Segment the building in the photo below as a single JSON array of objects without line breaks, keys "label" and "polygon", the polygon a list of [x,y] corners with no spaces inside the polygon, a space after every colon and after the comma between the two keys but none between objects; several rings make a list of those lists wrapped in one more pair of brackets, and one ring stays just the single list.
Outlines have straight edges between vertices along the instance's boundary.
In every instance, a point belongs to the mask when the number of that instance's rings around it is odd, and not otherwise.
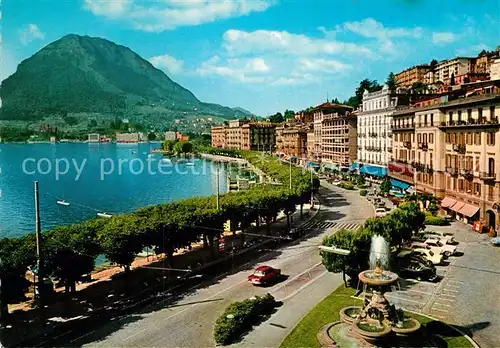
[{"label": "building", "polygon": [[276,153],[290,156],[294,156],[300,159],[306,160],[308,155],[307,138],[309,127],[303,124],[290,123],[286,123],[276,127]]},{"label": "building", "polygon": [[266,151],[273,152],[276,147],[276,125],[272,123],[268,122],[253,122],[244,124],[240,127],[241,131],[241,145],[240,149],[245,150]]},{"label": "building", "polygon": [[90,133],[92,134],[88,134],[88,142],[94,143],[96,142],[100,142],[100,135],[95,133]]},{"label": "building", "polygon": [[309,160],[313,160],[313,156],[315,145],[315,140],[314,127],[311,125],[308,130],[307,133],[307,157]]},{"label": "building", "polygon": [[245,150],[259,150],[274,151],[276,146],[276,136],[275,131],[276,125],[268,122],[250,122],[246,120],[231,120],[226,124],[212,127],[212,147]]},{"label": "building", "polygon": [[348,168],[355,161],[357,154],[357,128],[356,115],[352,113],[353,109],[352,107],[345,105],[326,102],[312,109],[314,117],[313,130],[314,128],[314,147],[312,157],[312,161],[321,162],[323,166],[332,169]]},{"label": "building", "polygon": [[216,126],[212,127],[211,139],[212,147],[217,148],[226,148],[227,146],[226,139],[227,141],[227,125],[222,125],[220,126]]},{"label": "building", "polygon": [[357,142],[357,156],[359,172],[362,173],[379,177],[385,177],[387,174],[387,168],[392,152],[392,137],[391,126],[392,114],[398,105],[408,105],[409,98],[407,94],[398,94],[394,91],[389,90],[386,84],[382,90],[370,93],[365,89],[363,96],[362,111],[358,113],[357,118],[358,135]]},{"label": "building", "polygon": [[500,80],[500,58],[496,58],[492,63],[490,69],[490,80]]},{"label": "building", "polygon": [[176,132],[174,131],[166,131],[165,134],[165,140],[176,140]]},{"label": "building", "polygon": [[468,73],[474,72],[475,60],[474,58],[464,57],[457,57],[452,59],[443,61],[437,64],[434,70],[435,81],[440,81],[446,84],[450,84],[451,77],[454,76],[464,75]]},{"label": "building", "polygon": [[428,72],[433,70],[430,65],[419,65],[407,69],[399,73],[395,74],[396,83],[398,87],[407,87],[405,88],[411,87],[414,83],[419,82],[424,82],[424,77]]},{"label": "building", "polygon": [[[470,84],[469,89],[476,91],[476,96],[464,90],[462,96],[440,104],[395,111],[393,115],[393,159],[389,167],[389,174],[393,179],[393,185],[403,190],[414,184],[416,192],[432,194],[442,199],[441,206],[444,212],[470,224],[480,219],[486,227],[500,228],[500,196],[500,82],[495,84],[482,82],[478,84]],[[482,88],[485,93],[477,93],[478,88]]]},{"label": "building", "polygon": [[500,46],[494,51],[492,51],[488,52],[484,50],[481,51],[477,57],[475,61],[474,68],[474,72],[477,73],[490,74],[491,68],[492,63],[493,64],[494,60],[500,58]]},{"label": "building", "polygon": [[139,133],[116,133],[116,142],[121,143],[131,143],[138,142],[142,140],[141,134]]},{"label": "building", "polygon": [[181,141],[189,141],[189,136],[185,135],[184,135],[180,132],[176,132],[176,140]]}]

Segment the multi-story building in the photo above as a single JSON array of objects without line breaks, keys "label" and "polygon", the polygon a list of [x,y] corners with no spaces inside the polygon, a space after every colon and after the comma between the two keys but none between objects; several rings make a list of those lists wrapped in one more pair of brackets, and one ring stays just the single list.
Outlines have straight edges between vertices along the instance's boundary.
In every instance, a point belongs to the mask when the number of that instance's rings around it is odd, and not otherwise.
[{"label": "multi-story building", "polygon": [[451,77],[454,76],[465,75],[465,74],[473,72],[474,70],[475,59],[467,57],[457,57],[452,59],[443,61],[436,65],[434,72],[435,80],[440,81],[446,84],[450,84]]},{"label": "multi-story building", "polygon": [[494,60],[500,57],[500,46],[494,51],[492,51],[488,52],[484,50],[480,52],[475,61],[474,68],[474,72],[476,73],[480,73],[489,74],[491,70],[490,70]]},{"label": "multi-story building", "polygon": [[314,128],[312,123],[307,132],[307,156],[309,160],[313,160],[314,159],[313,157],[315,146],[315,137]]},{"label": "multi-story building", "polygon": [[95,143],[100,142],[100,135],[96,133],[90,133],[92,134],[88,134],[88,142]]},{"label": "multi-story building", "polygon": [[309,128],[305,125],[302,124],[286,123],[276,127],[276,151],[277,153],[296,157],[303,160],[307,159],[308,154],[307,143],[307,136]]},{"label": "multi-story building", "polygon": [[497,229],[500,227],[500,112],[500,81],[495,83],[484,83],[468,86],[475,89],[482,88],[485,93],[467,96],[467,92],[460,98],[448,101],[443,97],[443,103],[396,111],[393,115],[393,160],[389,167],[394,186],[404,189],[413,184],[417,192],[432,194],[442,199],[441,205],[444,211],[460,220],[470,223],[477,220],[482,220],[485,226]]},{"label": "multi-story building", "polygon": [[141,141],[143,138],[142,133],[136,133],[138,132],[134,133],[116,133],[116,141],[120,143],[132,143]]},{"label": "multi-story building", "polygon": [[353,108],[349,106],[327,102],[316,107],[312,110],[314,117],[314,147],[312,159],[332,168],[347,167],[355,161],[357,153],[357,124],[356,115],[352,113]]},{"label": "multi-story building", "polygon": [[500,80],[500,58],[496,58],[492,63],[490,67],[490,80]]},{"label": "multi-story building", "polygon": [[362,111],[358,113],[357,118],[358,137],[357,140],[357,155],[359,172],[384,178],[387,174],[387,166],[392,153],[392,145],[391,116],[397,106],[402,105],[408,105],[408,94],[398,94],[394,91],[389,90],[386,84],[382,90],[369,93],[366,89],[363,94]]},{"label": "multi-story building", "polygon": [[424,82],[424,76],[430,71],[432,71],[432,67],[429,65],[419,65],[407,69],[399,73],[395,74],[396,83],[398,87],[410,87],[416,82]]},{"label": "multi-story building", "polygon": [[246,120],[232,120],[226,124],[212,127],[212,147],[245,150],[259,150],[274,151],[276,143],[276,138],[275,131],[276,125],[268,122],[250,122]]},{"label": "multi-story building", "polygon": [[227,125],[219,125],[221,126],[216,126],[212,127],[211,140],[212,147],[217,148],[226,148],[227,146]]},{"label": "multi-story building", "polygon": [[268,122],[251,122],[241,126],[241,149],[243,150],[274,151],[276,144],[276,125],[272,123]]}]

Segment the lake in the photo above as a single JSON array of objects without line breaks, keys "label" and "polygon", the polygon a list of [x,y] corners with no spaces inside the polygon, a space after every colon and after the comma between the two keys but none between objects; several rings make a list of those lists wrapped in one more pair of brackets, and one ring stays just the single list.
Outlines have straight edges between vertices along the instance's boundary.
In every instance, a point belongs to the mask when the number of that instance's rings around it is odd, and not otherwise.
[{"label": "lake", "polygon": [[[176,164],[163,158],[161,154],[149,155],[152,149],[159,148],[161,144],[153,143],[128,144],[94,143],[60,143],[56,144],[0,144],[0,237],[16,237],[35,231],[34,180],[38,180],[42,231],[56,226],[79,222],[96,217],[96,212],[105,212],[111,214],[126,213],[149,205],[158,204],[195,196],[208,196],[216,193],[216,166],[220,166],[219,181],[220,193],[226,192],[226,171],[224,166],[200,159],[194,160],[194,165]],[[63,200],[71,204],[67,206],[57,204],[57,200]]]}]

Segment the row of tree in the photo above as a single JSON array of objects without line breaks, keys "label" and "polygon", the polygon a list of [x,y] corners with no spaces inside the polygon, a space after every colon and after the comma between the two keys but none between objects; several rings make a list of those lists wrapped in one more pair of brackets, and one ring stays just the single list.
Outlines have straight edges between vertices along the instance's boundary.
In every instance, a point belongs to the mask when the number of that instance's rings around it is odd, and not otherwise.
[{"label": "row of tree", "polygon": [[330,236],[325,237],[322,244],[326,246],[330,246],[349,250],[352,252],[347,256],[322,251],[321,255],[323,259],[323,263],[329,272],[343,272],[344,282],[346,282],[345,274],[349,275],[354,285],[360,271],[368,269],[371,241],[372,236],[379,235],[385,238],[393,250],[399,250],[403,241],[410,240],[413,234],[424,228],[425,219],[425,215],[420,209],[418,203],[414,202],[408,202],[403,204],[386,216],[381,218],[371,218],[366,221],[363,227],[356,231],[341,230]]},{"label": "row of tree", "polygon": [[[96,257],[103,254],[109,261],[122,266],[128,271],[136,255],[146,248],[153,248],[157,254],[164,253],[173,268],[173,255],[176,249],[190,246],[193,243],[203,241],[204,246],[211,249],[213,258],[218,251],[217,242],[223,231],[224,222],[231,221],[232,230],[245,230],[254,222],[266,221],[267,229],[281,211],[288,215],[296,210],[296,205],[302,205],[307,202],[312,188],[309,175],[294,167],[292,169],[292,190],[288,190],[289,168],[275,158],[250,152],[231,150],[209,149],[215,153],[243,157],[275,180],[287,184],[281,185],[258,185],[246,191],[228,193],[220,197],[220,209],[216,210],[216,197],[197,197],[144,208],[132,213],[115,216],[109,219],[98,219],[56,228],[43,234],[41,246],[42,262],[44,273],[64,282],[67,291],[74,291],[76,281],[93,270]],[[34,233],[20,238],[0,238],[0,275],[2,287],[1,297],[4,313],[7,303],[14,303],[23,299],[28,285],[25,275],[27,270],[36,266],[36,244]]]}]

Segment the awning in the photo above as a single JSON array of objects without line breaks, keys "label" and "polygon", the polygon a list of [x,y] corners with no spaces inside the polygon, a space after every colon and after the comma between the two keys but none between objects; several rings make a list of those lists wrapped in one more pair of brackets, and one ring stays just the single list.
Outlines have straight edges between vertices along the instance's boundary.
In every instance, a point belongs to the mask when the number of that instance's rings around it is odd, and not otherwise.
[{"label": "awning", "polygon": [[479,207],[468,204],[464,204],[464,206],[457,212],[467,217],[471,217],[475,215],[478,211],[480,209]]},{"label": "awning", "polygon": [[296,160],[296,157],[292,155],[290,158],[290,160],[293,160],[291,161]]},{"label": "awning", "polygon": [[414,194],[416,192],[413,186],[410,186],[410,188],[409,186],[407,190],[406,188],[406,192],[410,194]]},{"label": "awning", "polygon": [[332,163],[325,162],[321,165],[325,168],[332,170],[336,170],[340,169],[336,165]]},{"label": "awning", "polygon": [[454,205],[457,201],[454,199],[450,197],[446,197],[442,200],[441,205],[441,207],[445,208],[449,208]]},{"label": "awning", "polygon": [[314,162],[310,161],[308,161],[307,164],[308,166],[313,167],[320,167],[320,165]]},{"label": "awning", "polygon": [[458,212],[462,209],[465,204],[465,203],[458,201],[454,204],[454,205],[450,207],[450,209],[456,212]]},{"label": "awning", "polygon": [[360,165],[359,172],[362,173],[369,175],[373,175],[382,178],[386,176],[387,176],[387,168],[385,167],[369,165],[370,164],[365,164],[361,166]]},{"label": "awning", "polygon": [[404,190],[408,189],[410,186],[410,184],[406,183],[405,182],[394,179],[391,180],[391,185],[397,188]]},{"label": "awning", "polygon": [[359,169],[360,167],[359,163],[358,162],[354,162],[350,165],[349,170],[353,171]]}]

